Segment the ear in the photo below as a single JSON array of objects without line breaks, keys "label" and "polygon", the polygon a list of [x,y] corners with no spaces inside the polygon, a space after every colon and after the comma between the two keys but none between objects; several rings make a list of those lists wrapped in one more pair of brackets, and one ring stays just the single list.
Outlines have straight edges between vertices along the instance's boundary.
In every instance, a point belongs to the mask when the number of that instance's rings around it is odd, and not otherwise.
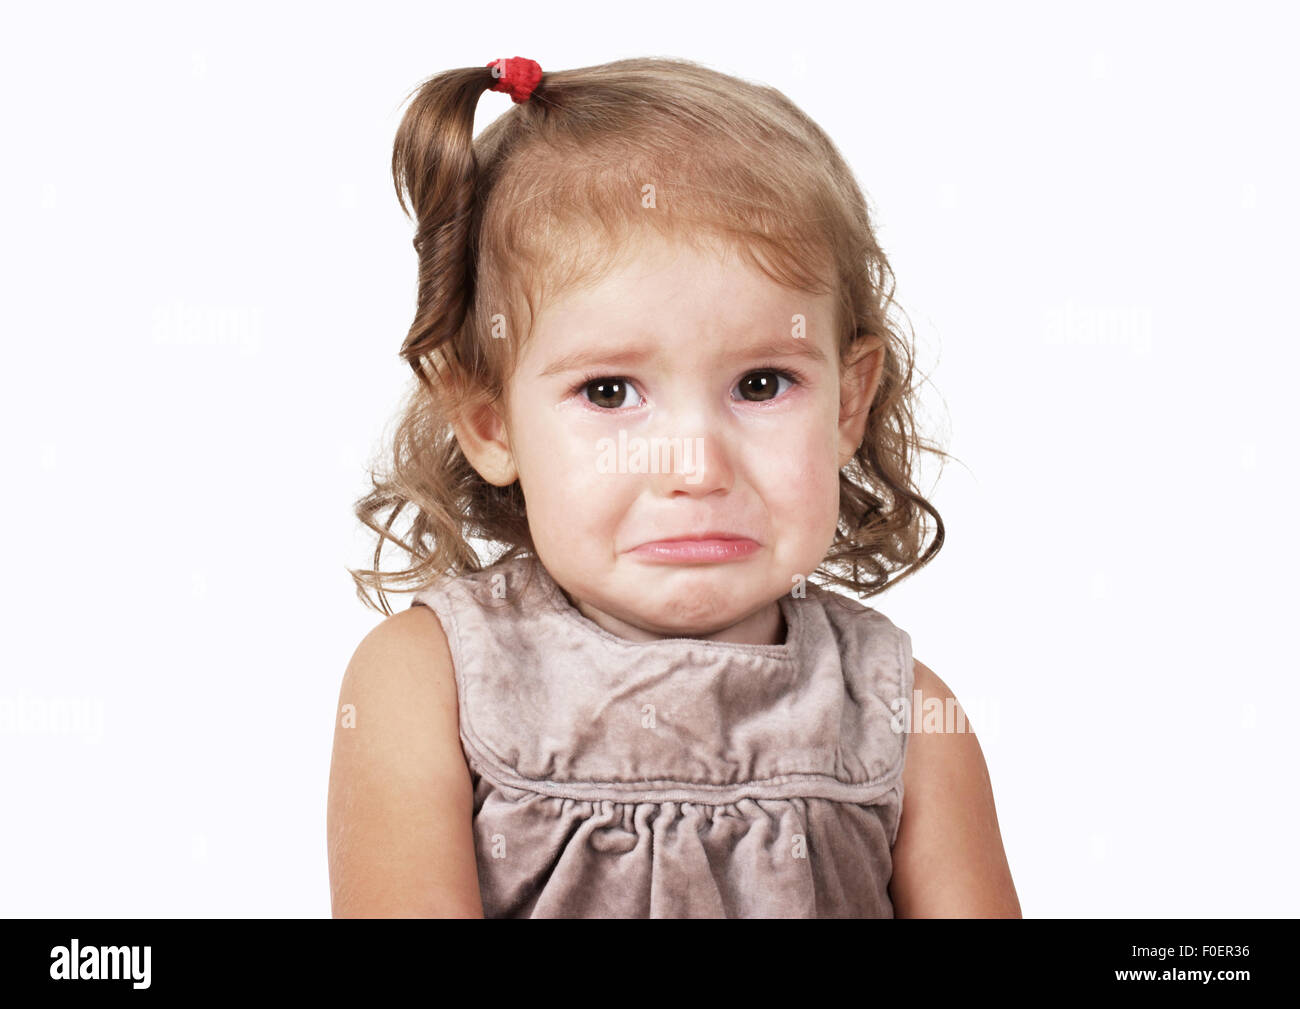
[{"label": "ear", "polygon": [[494,404],[474,399],[461,413],[453,425],[453,431],[466,458],[478,473],[489,483],[498,486],[508,486],[519,477],[510,448],[508,431]]},{"label": "ear", "polygon": [[868,414],[882,375],[885,355],[884,342],[880,337],[873,336],[862,340],[851,348],[850,358],[843,367],[841,377],[838,457],[840,468],[848,464],[860,447],[864,436]]}]

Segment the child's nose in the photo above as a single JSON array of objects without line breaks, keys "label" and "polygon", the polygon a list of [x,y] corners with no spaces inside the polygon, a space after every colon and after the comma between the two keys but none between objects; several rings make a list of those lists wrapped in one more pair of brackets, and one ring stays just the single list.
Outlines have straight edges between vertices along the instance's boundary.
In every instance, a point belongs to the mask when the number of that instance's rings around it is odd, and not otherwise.
[{"label": "child's nose", "polygon": [[716,401],[704,367],[692,373],[680,375],[677,382],[667,384],[654,412],[647,434],[667,441],[667,449],[661,441],[661,454],[672,453],[672,468],[661,465],[658,472],[652,472],[659,493],[699,495],[730,489],[734,478],[734,469],[726,433],[727,421],[725,406]]},{"label": "child's nose", "polygon": [[722,438],[716,433],[684,434],[660,442],[660,458],[666,461],[657,467],[652,467],[649,476],[657,493],[666,496],[696,496],[729,491],[734,481],[734,470]]}]

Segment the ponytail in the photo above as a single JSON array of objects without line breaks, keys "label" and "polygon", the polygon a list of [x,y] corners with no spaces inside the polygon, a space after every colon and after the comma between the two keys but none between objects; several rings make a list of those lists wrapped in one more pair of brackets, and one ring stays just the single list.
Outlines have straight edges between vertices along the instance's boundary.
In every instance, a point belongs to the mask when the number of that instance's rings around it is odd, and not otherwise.
[{"label": "ponytail", "polygon": [[398,128],[392,153],[392,174],[399,203],[408,217],[415,216],[416,230],[413,242],[418,258],[417,312],[400,352],[423,384],[432,391],[432,384],[423,364],[438,354],[455,353],[457,336],[472,302],[475,278],[476,185],[478,169],[473,148],[474,117],[480,96],[497,82],[491,68],[456,69],[436,75],[420,85]]}]

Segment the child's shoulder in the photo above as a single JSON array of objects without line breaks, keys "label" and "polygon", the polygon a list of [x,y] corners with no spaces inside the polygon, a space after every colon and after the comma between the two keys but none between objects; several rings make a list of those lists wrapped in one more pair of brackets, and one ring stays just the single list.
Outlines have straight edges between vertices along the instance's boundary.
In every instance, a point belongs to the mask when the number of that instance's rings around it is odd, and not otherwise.
[{"label": "child's shoulder", "polygon": [[377,665],[422,665],[430,669],[440,664],[438,659],[449,659],[450,654],[445,633],[434,611],[427,606],[413,605],[388,616],[368,632],[357,647],[354,658],[361,657],[364,669]]},{"label": "child's shoulder", "polygon": [[425,606],[414,606],[393,614],[369,631],[357,646],[344,674],[339,705],[350,705],[358,726],[366,719],[372,727],[381,722],[388,739],[403,733],[413,745],[437,747],[435,751],[421,750],[425,755],[447,761],[459,755],[457,697],[452,660],[447,638],[436,614]]}]

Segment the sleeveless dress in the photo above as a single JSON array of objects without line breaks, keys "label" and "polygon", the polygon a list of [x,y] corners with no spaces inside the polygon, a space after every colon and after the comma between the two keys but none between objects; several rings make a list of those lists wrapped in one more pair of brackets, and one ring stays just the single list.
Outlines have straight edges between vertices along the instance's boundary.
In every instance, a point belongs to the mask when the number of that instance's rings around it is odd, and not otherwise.
[{"label": "sleeveless dress", "polygon": [[675,637],[638,643],[613,635],[574,608],[537,558],[528,555],[432,584],[411,598],[435,611],[449,642],[459,699],[459,732],[474,791],[473,829],[484,917],[893,917],[888,887],[900,817],[913,678],[911,638],[883,615],[846,596],[808,583],[805,596],[779,599],[788,632],[782,645],[754,645]]}]

